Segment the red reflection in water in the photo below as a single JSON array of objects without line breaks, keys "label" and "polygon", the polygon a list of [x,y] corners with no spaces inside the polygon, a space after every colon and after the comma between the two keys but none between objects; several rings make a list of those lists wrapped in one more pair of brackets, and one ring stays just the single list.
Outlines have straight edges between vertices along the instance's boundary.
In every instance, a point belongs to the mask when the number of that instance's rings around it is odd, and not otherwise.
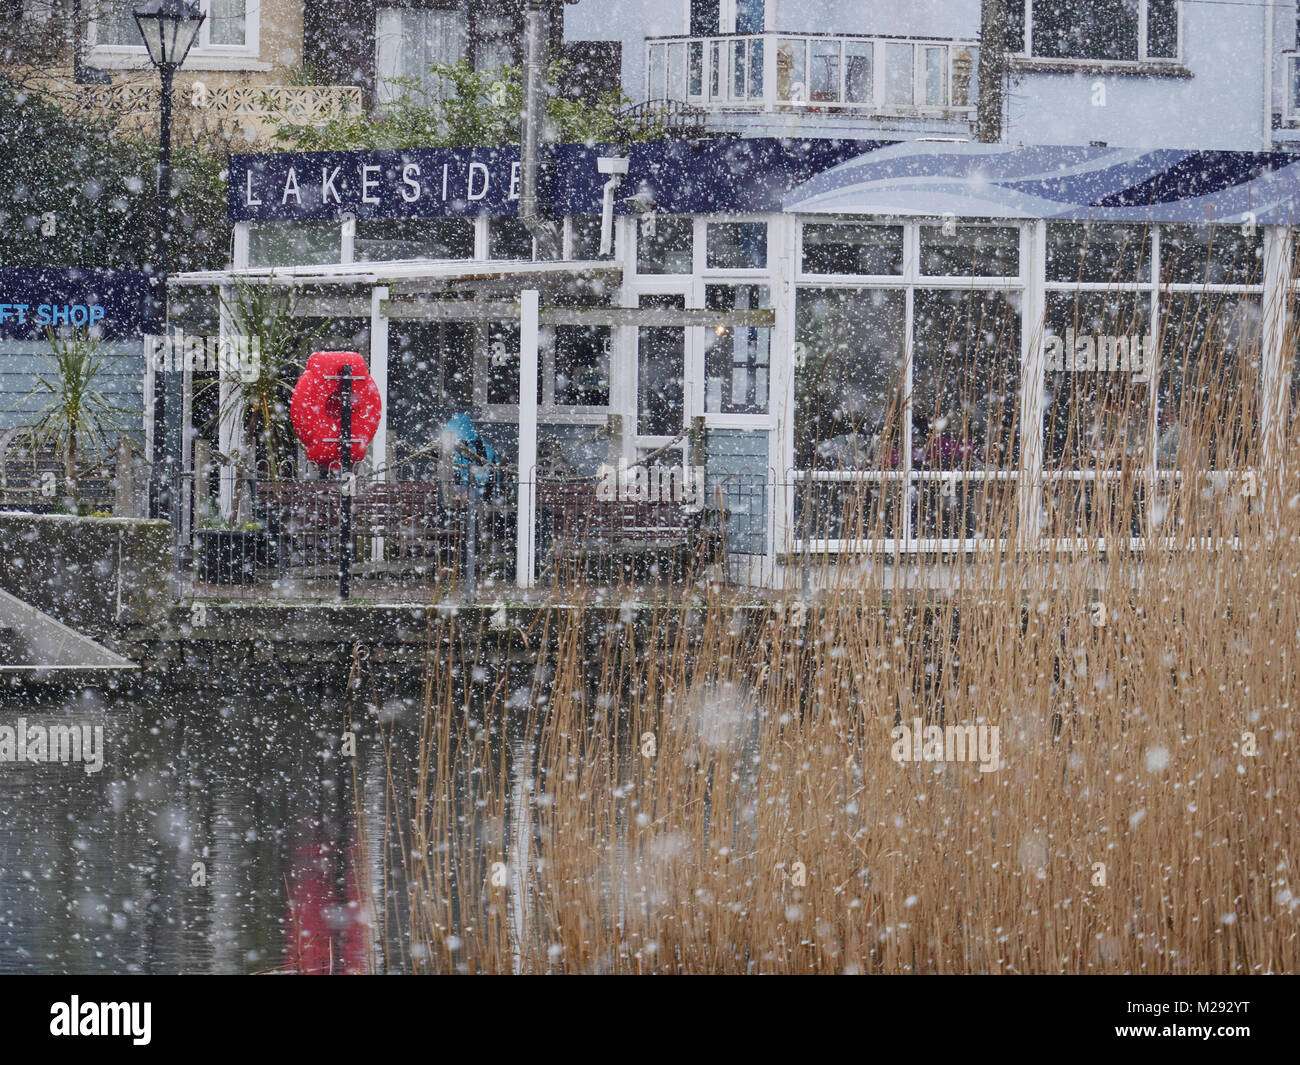
[{"label": "red reflection in water", "polygon": [[286,929],[285,968],[291,972],[308,975],[353,974],[369,971],[370,940],[353,857],[354,847],[339,848],[329,841],[310,840],[301,843],[293,849],[286,875],[288,898]]}]

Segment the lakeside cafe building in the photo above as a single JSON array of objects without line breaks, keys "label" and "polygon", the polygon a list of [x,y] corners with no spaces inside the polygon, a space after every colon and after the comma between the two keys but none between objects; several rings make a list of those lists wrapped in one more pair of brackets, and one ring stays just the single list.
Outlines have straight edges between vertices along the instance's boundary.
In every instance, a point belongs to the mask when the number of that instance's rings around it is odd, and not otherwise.
[{"label": "lakeside cafe building", "polygon": [[[518,149],[444,149],[232,156],[229,172],[233,267],[172,277],[173,321],[185,319],[198,292],[227,292],[241,280],[295,289],[297,314],[331,323],[313,345],[361,351],[386,401],[369,462],[387,480],[420,477],[420,456],[451,417],[463,414],[517,478],[513,578],[524,588],[539,581],[547,548],[538,530],[538,482],[558,470],[590,479],[643,459],[702,477],[706,505],[718,511],[733,579],[780,586],[808,555],[957,556],[1010,539],[1027,547],[1088,524],[1086,511],[1116,498],[1097,459],[1099,435],[1115,442],[1149,475],[1120,489],[1135,543],[1156,532],[1157,508],[1146,504],[1176,452],[1182,420],[1207,393],[1230,397],[1238,424],[1204,460],[1209,473],[1242,477],[1239,454],[1276,469],[1295,390],[1289,303],[1294,286],[1292,222],[1300,211],[1300,159],[1278,153],[727,138],[635,144],[623,160],[597,148],[555,146],[543,175],[542,200],[563,229],[560,258],[541,262],[518,212]],[[994,485],[1015,495],[1011,519],[988,504]],[[233,508],[233,468],[222,470],[221,507]],[[215,446],[229,456],[236,441],[227,416]],[[1212,351],[1213,380],[1193,364]],[[1062,485],[1073,485],[1076,513],[1063,505]],[[852,516],[858,506],[873,509],[870,528]],[[184,419],[194,419],[187,384]],[[1232,451],[1247,436],[1259,446]]]}]

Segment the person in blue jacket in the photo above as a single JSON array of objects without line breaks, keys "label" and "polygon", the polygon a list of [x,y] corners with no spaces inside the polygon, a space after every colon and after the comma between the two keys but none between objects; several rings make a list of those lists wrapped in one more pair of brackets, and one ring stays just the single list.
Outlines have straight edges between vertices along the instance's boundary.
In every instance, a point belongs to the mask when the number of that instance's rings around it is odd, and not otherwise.
[{"label": "person in blue jacket", "polygon": [[[458,412],[448,419],[444,426],[444,432],[451,435],[456,444],[453,459],[453,463],[457,484],[467,484],[470,466],[485,466],[494,467],[499,464],[499,457],[493,446],[481,437],[469,415],[464,412]],[[475,482],[481,486],[488,482],[491,470],[478,470],[475,475]]]}]

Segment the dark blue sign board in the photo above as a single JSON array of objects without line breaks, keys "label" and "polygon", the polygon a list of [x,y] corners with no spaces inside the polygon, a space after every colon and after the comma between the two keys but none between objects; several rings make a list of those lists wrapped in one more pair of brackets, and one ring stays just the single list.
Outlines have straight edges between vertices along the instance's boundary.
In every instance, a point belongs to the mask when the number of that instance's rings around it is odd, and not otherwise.
[{"label": "dark blue sign board", "polygon": [[[348,214],[360,219],[517,216],[521,165],[518,146],[235,155],[229,161],[228,208],[231,221],[334,220]],[[660,213],[768,212],[780,209],[783,196],[812,176],[883,145],[879,141],[791,140],[728,137],[690,141],[662,141],[633,144],[628,154],[630,168],[619,192],[619,214],[634,210],[622,201],[642,192]],[[599,172],[598,157],[618,154],[612,146],[556,145],[547,149],[538,193],[548,214],[599,216],[607,177]]]},{"label": "dark blue sign board", "polygon": [[809,179],[840,164],[885,146],[891,142],[851,140],[747,138],[730,137],[699,141],[662,141],[634,145],[629,156],[629,172],[624,184],[630,195],[643,191],[654,203],[654,212],[669,214],[748,213],[780,212],[785,195]]},{"label": "dark blue sign board", "polygon": [[56,268],[0,268],[0,338],[14,340],[45,340],[48,330],[94,328],[105,340],[128,340],[140,337],[152,327],[151,278],[143,272],[133,271]]}]

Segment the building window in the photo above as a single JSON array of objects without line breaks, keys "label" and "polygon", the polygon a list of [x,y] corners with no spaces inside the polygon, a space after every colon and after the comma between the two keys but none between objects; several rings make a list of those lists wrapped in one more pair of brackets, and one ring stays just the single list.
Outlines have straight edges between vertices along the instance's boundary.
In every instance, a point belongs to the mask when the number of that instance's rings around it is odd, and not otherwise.
[{"label": "building window", "polygon": [[1032,58],[1095,61],[1120,61],[1173,60],[1179,57],[1181,10],[1178,0],[1098,0],[1086,4],[1071,0],[1014,0],[1009,5],[1009,50]]},{"label": "building window", "polygon": [[637,272],[643,274],[691,274],[693,269],[693,246],[694,224],[692,217],[658,217],[640,222],[637,248]]},{"label": "building window", "polygon": [[720,13],[720,0],[690,0],[689,31],[691,36],[704,36],[718,34],[721,28]]},{"label": "building window", "polygon": [[392,102],[410,93],[418,98],[439,97],[445,90],[441,78],[432,71],[433,65],[450,65],[468,56],[469,38],[468,14],[462,10],[442,9],[379,8],[376,14],[376,57],[377,101],[381,104]]},{"label": "building window", "polygon": [[735,33],[762,33],[765,27],[765,0],[734,0],[735,8]]},{"label": "building window", "polygon": [[920,261],[922,274],[933,277],[1018,277],[1020,273],[1019,258],[1020,231],[1017,226],[922,226],[920,230]]},{"label": "building window", "polygon": [[489,251],[488,258],[494,260],[532,260],[534,256],[533,240],[531,233],[523,221],[516,218],[494,218],[489,220]]},{"label": "building window", "polygon": [[[200,8],[206,15],[190,54],[244,52],[256,49],[255,25],[257,10],[255,5],[250,19],[247,0],[199,0]],[[144,43],[132,12],[140,0],[110,0],[107,10],[95,23],[93,29],[93,43],[96,47],[145,49]]]},{"label": "building window", "polygon": [[1221,479],[1252,464],[1258,409],[1261,332],[1262,232],[1243,233],[1238,226],[1050,223],[1047,230],[1046,316],[1044,324],[1044,497],[1039,532],[1050,539],[1104,536],[1126,528],[1134,538],[1176,533],[1192,515],[1170,513],[1169,504],[1188,477],[1197,478],[1196,497],[1212,508]]},{"label": "building window", "polygon": [[724,223],[708,223],[706,231],[706,264],[708,269],[764,269],[767,265],[767,223],[728,222]]},{"label": "building window", "polygon": [[[686,329],[678,326],[643,326],[638,329],[637,390],[637,433],[643,436],[673,437],[683,430],[685,415],[685,373]],[[676,310],[685,309],[685,296],[666,293],[662,295],[642,295],[639,301],[640,307]]]},{"label": "building window", "polygon": [[610,359],[611,331],[608,326],[593,327],[560,325],[554,328],[554,406],[608,408],[610,396]]},{"label": "building window", "polygon": [[436,219],[358,219],[355,224],[354,261],[361,262],[418,259],[472,259],[474,247],[473,221],[461,218]]},{"label": "building window", "polygon": [[251,224],[249,231],[249,267],[337,264],[341,258],[341,225],[336,222],[295,222],[274,221]]},{"label": "building window", "polygon": [[854,274],[863,275],[900,275],[903,270],[903,227],[848,223],[806,223],[802,229],[802,268],[804,273],[832,275]]},{"label": "building window", "polygon": [[[705,409],[707,413],[744,414],[764,414],[768,413],[771,328],[751,326],[718,327],[708,331],[705,355]],[[711,310],[726,311],[756,310],[771,307],[769,290],[765,285],[706,285],[706,307]]]},{"label": "building window", "polygon": [[478,16],[475,27],[474,68],[480,71],[491,71],[514,65],[516,61],[515,48],[515,26],[513,20],[505,15],[487,14]]}]

